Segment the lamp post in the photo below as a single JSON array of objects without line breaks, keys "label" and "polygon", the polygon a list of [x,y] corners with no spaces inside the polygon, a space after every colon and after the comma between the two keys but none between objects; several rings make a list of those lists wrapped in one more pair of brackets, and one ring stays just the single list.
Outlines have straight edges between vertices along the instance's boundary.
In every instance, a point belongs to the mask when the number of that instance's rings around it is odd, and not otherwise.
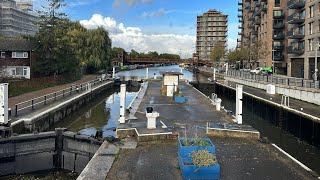
[{"label": "lamp post", "polygon": [[272,50],[272,74],[276,73],[275,72],[274,61],[274,54],[275,50],[273,48]]},{"label": "lamp post", "polygon": [[315,52],[315,70],[314,74],[315,72],[314,77],[314,81],[318,80],[317,79],[318,72],[317,63],[317,59],[318,57],[317,52],[320,46],[320,43],[318,42],[317,41]]}]

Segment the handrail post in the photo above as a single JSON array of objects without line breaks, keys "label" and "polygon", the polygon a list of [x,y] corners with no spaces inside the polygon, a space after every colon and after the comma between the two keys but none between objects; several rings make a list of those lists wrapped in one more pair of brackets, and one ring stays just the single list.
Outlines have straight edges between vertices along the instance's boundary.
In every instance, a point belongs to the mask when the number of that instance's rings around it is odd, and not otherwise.
[{"label": "handrail post", "polygon": [[56,101],[56,91],[54,94],[54,101]]},{"label": "handrail post", "polygon": [[72,85],[70,88],[70,96],[72,93]]},{"label": "handrail post", "polygon": [[16,103],[15,108],[15,116],[18,116],[18,105]]},{"label": "handrail post", "polygon": [[63,98],[64,96],[64,90],[62,90],[63,94]]},{"label": "handrail post", "polygon": [[44,99],[44,104],[46,105],[47,96],[45,94]]},{"label": "handrail post", "polygon": [[32,98],[32,110],[34,110],[34,100]]}]

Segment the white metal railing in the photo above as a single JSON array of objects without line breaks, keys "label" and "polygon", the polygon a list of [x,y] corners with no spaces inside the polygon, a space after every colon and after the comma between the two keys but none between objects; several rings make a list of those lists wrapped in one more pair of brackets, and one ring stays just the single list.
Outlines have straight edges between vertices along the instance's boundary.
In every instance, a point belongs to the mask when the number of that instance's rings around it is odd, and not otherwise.
[{"label": "white metal railing", "polygon": [[100,84],[104,81],[100,78],[93,80],[84,83],[71,85],[70,88],[67,88],[51,93],[35,98],[15,104],[15,106],[13,110],[14,112],[14,116],[17,116],[24,111],[30,110],[34,110],[45,105],[47,105],[65,97],[73,95],[77,93],[86,91],[91,90],[91,88],[97,85],[98,84]]}]

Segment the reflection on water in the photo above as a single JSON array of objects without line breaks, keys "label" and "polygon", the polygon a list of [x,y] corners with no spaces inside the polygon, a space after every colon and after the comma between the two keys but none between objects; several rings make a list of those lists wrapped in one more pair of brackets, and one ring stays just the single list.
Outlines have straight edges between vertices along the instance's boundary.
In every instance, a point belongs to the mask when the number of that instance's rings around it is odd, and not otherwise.
[{"label": "reflection on water", "polygon": [[[80,134],[91,135],[95,135],[97,130],[102,130],[104,136],[115,136],[115,129],[117,125],[117,122],[120,116],[120,106],[119,89],[116,90],[107,94],[102,95],[78,111],[55,125],[51,129],[51,130],[58,127],[64,127],[71,131],[75,132],[79,132]],[[126,104],[129,105],[135,96],[137,92],[127,92]],[[137,88],[134,90],[136,91],[139,89]],[[127,89],[130,90],[130,88]]]},{"label": "reflection on water", "polygon": [[[179,67],[178,65],[174,65],[170,66],[166,66],[154,67],[150,67],[148,71],[148,76],[149,78],[153,78],[155,74],[158,78],[162,77],[161,72],[168,71],[182,72],[184,74],[179,78],[181,79],[191,81],[197,81],[197,79],[195,75],[191,72]],[[116,76],[120,77],[125,80],[129,80],[129,78],[133,80],[138,80],[145,79],[146,77],[146,69],[134,69],[136,70],[126,71],[122,71],[117,73]]]}]

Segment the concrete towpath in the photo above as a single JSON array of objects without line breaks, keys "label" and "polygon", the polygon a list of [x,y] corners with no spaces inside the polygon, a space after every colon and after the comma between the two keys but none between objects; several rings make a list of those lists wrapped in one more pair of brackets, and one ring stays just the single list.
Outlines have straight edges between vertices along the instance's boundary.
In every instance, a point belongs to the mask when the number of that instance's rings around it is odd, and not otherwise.
[{"label": "concrete towpath", "polygon": [[[13,109],[15,106],[15,104],[33,99],[48,94],[67,88],[74,84],[79,84],[90,81],[96,79],[96,75],[84,75],[81,79],[71,83],[60,85],[52,87],[45,88],[37,91],[26,93],[18,96],[12,97],[9,98],[9,108]],[[10,84],[9,85],[10,87]]]}]

